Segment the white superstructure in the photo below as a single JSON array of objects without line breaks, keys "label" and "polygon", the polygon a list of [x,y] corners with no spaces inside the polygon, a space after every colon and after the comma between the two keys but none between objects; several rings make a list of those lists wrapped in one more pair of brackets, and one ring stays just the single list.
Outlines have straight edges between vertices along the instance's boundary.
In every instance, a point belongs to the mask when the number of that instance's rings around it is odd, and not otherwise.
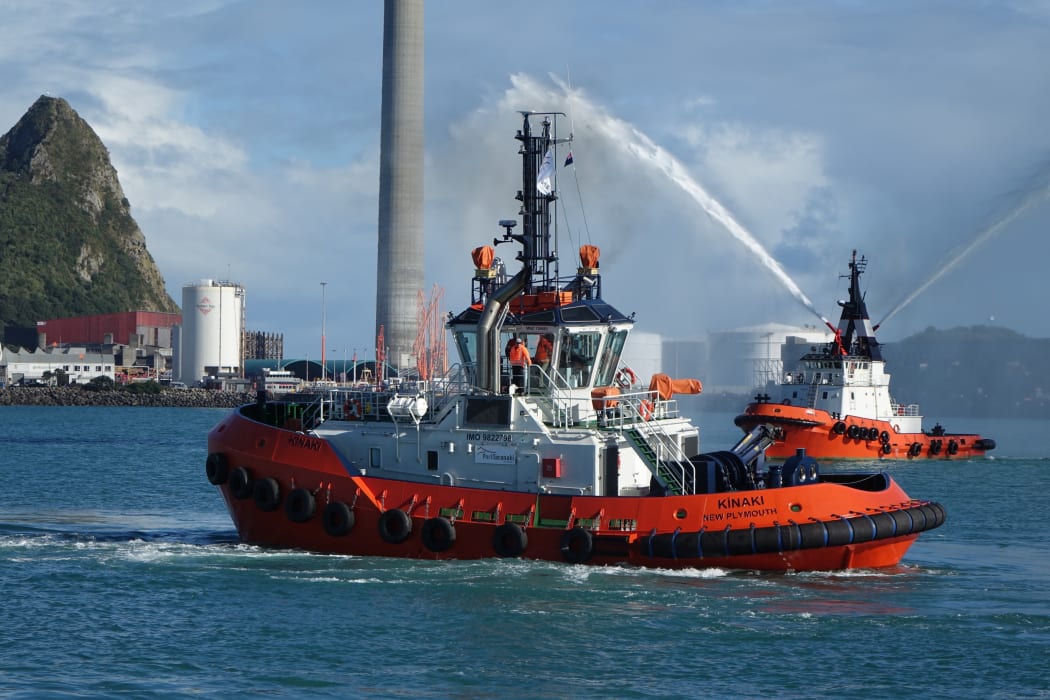
[{"label": "white superstructure", "polygon": [[224,281],[202,280],[194,284],[183,286],[183,325],[178,337],[178,352],[173,368],[177,379],[191,386],[210,376],[228,376],[241,375],[243,368],[243,356],[242,341],[244,324],[245,296],[244,288],[240,284]]}]

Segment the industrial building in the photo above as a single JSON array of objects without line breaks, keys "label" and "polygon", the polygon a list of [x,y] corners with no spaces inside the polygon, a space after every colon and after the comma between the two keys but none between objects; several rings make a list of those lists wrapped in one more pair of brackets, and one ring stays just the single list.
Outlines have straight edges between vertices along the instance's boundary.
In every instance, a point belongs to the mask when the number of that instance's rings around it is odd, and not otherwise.
[{"label": "industrial building", "polygon": [[0,345],[0,386],[55,384],[85,384],[98,377],[104,377],[115,380],[115,357],[111,346],[79,346],[70,345],[62,347],[26,349]]},{"label": "industrial building", "polygon": [[182,294],[183,322],[181,327],[176,329],[172,365],[173,378],[191,386],[199,384],[208,378],[243,377],[245,298],[245,288],[238,283],[206,279],[183,287]]},{"label": "industrial building", "polygon": [[773,323],[709,333],[707,374],[708,378],[705,382],[705,390],[733,393],[747,393],[772,381],[780,381],[784,366],[783,347],[790,341],[796,349],[799,343],[806,344],[827,343],[833,339],[833,334],[826,327],[806,326],[795,326]]}]

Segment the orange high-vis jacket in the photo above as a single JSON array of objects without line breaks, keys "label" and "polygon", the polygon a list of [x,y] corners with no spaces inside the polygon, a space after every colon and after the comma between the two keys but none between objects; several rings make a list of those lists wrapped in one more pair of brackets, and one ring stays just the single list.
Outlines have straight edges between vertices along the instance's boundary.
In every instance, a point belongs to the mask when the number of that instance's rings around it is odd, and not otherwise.
[{"label": "orange high-vis jacket", "polygon": [[523,342],[519,342],[510,348],[508,355],[509,362],[513,366],[525,366],[531,364],[531,358],[527,349]]},{"label": "orange high-vis jacket", "polygon": [[552,342],[545,337],[541,337],[537,345],[535,358],[537,362],[544,362],[549,361],[553,347]]}]

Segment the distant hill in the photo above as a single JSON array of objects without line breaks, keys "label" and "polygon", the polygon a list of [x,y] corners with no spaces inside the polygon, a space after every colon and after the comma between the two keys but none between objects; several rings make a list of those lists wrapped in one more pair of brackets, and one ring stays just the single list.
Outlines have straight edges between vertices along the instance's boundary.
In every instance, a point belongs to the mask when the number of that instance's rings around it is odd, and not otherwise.
[{"label": "distant hill", "polygon": [[105,145],[64,99],[41,96],[11,130],[0,139],[0,329],[7,325],[33,326],[38,320],[71,316],[141,310],[179,313],[178,304],[167,294],[160,272],[147,249],[144,236],[134,219]]},{"label": "distant hill", "polygon": [[[902,404],[918,404],[928,428],[943,417],[1014,418],[1050,419],[1050,364],[1045,361],[1050,355],[1050,339],[1031,338],[1006,328],[983,326],[939,330],[932,328],[898,341],[881,344],[890,377],[891,396]],[[757,389],[747,394],[701,394],[699,405],[703,410],[732,412],[741,410],[755,395]]]},{"label": "distant hill", "polygon": [[891,394],[902,403],[918,403],[926,416],[1025,417],[1050,417],[1050,366],[1045,359],[1050,356],[1050,339],[1034,339],[1004,328],[976,326],[941,330],[931,328],[900,341],[885,345],[883,349],[891,379]]}]

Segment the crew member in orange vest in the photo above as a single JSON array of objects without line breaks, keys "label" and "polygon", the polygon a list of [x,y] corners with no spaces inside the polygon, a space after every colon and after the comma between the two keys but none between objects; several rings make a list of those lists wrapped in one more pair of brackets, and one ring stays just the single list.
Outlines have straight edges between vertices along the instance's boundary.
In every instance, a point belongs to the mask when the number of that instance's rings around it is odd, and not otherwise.
[{"label": "crew member in orange vest", "polygon": [[526,386],[526,367],[532,364],[529,352],[522,339],[518,338],[508,350],[508,359],[512,369],[512,381],[518,388],[518,393],[523,393]]},{"label": "crew member in orange vest", "polygon": [[553,350],[553,334],[543,334],[538,342],[535,355],[535,359],[537,364],[546,369],[550,362],[551,354]]}]

